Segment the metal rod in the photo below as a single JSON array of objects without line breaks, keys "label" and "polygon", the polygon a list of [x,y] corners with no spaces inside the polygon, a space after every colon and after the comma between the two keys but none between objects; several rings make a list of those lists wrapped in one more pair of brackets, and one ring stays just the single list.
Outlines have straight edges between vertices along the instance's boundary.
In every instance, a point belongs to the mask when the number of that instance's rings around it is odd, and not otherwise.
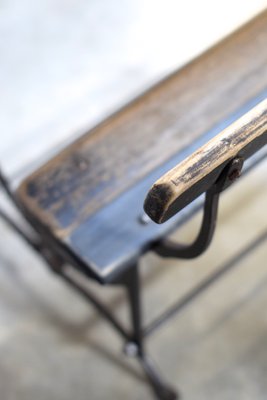
[{"label": "metal rod", "polygon": [[125,284],[127,292],[129,304],[130,312],[130,316],[132,328],[132,341],[137,345],[138,355],[142,354],[143,350],[143,346],[142,323],[142,314],[141,299],[140,282],[139,275],[138,264],[137,264],[127,271],[125,280]]},{"label": "metal rod", "polygon": [[267,238],[267,230],[260,235],[245,249],[241,251],[207,278],[204,280],[192,290],[184,296],[176,303],[165,312],[146,327],[143,332],[143,336],[147,337],[163,325],[164,322],[171,318],[176,314],[181,311],[192,301],[206,289],[210,286],[222,276],[229,271],[240,261],[252,251],[262,244]]},{"label": "metal rod", "polygon": [[146,374],[148,380],[152,387],[152,388],[158,399],[163,400],[175,400],[179,398],[179,396],[177,392],[167,383],[163,379],[160,375],[155,366],[149,357],[145,355],[141,355],[143,356],[139,356],[139,360]]},{"label": "metal rod", "polygon": [[4,191],[14,205],[20,210],[21,210],[21,208],[19,202],[18,202],[16,197],[14,193],[11,189],[10,185],[7,179],[4,175],[2,171],[0,169],[0,187],[2,187]]},{"label": "metal rod", "polygon": [[35,251],[40,252],[40,243],[31,238],[14,222],[5,212],[0,209],[0,218],[2,218],[15,232],[21,236],[26,243],[32,247]]},{"label": "metal rod", "polygon": [[108,321],[117,331],[120,335],[128,341],[131,340],[131,336],[122,326],[106,307],[106,306],[101,303],[88,289],[86,289],[75,280],[68,275],[64,269],[59,272],[59,276],[70,286],[74,289],[88,301],[93,304],[93,305]]}]

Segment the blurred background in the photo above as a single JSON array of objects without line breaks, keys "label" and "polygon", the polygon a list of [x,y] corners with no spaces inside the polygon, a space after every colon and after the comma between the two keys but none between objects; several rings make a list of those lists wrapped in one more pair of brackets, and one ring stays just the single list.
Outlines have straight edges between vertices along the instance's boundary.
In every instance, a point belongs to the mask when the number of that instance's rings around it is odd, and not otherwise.
[{"label": "blurred background", "polygon": [[185,63],[262,10],[266,5],[266,0],[227,0],[223,2],[187,0],[183,2],[175,0],[156,1],[150,0],[72,0],[2,0],[0,4],[0,29],[1,75],[0,122],[2,130],[0,152],[1,163],[13,174],[31,161],[36,161],[50,151],[55,151],[55,146],[61,146],[102,119],[108,114],[167,74]]},{"label": "blurred background", "polygon": [[[0,5],[0,80],[1,84],[0,107],[1,140],[0,145],[0,160],[5,172],[13,180],[24,175],[76,137],[173,70],[183,65],[267,7],[267,0],[196,1],[108,0],[38,0],[1,0]],[[147,399],[152,397],[137,364],[120,356],[121,342],[95,312],[46,271],[42,263],[1,220],[0,223],[0,400],[31,399],[76,400],[95,399]],[[264,312],[267,304],[267,274],[264,247],[246,259],[242,267],[225,278],[204,295],[183,314],[159,332],[149,343],[149,347],[165,373],[181,390],[185,399],[266,399],[267,387],[267,317]],[[143,261],[145,296],[145,318],[150,317],[185,291],[239,248],[243,247],[266,225],[259,212],[266,206],[266,162],[238,185],[237,191],[226,198],[221,212],[219,228],[214,245],[206,256],[189,264],[168,260],[168,272],[159,259],[149,254]],[[122,316],[126,318],[122,293],[109,288],[104,291],[95,286]],[[184,239],[192,237],[197,223],[195,218],[183,231]]]}]

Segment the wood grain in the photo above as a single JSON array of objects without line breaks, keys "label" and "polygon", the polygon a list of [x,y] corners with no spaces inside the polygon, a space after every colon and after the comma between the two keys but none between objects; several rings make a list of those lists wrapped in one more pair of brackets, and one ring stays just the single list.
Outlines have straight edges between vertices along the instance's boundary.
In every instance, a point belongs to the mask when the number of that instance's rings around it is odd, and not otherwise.
[{"label": "wood grain", "polygon": [[[166,215],[171,216],[170,208],[178,211],[188,203],[184,202],[179,206],[179,198],[195,186],[199,181],[203,182],[204,178],[211,174],[220,166],[225,165],[226,162],[238,156],[245,158],[245,149],[249,147],[251,150],[255,141],[259,148],[267,142],[265,138],[267,130],[267,99],[260,103],[242,117],[225,129],[215,137],[157,180],[148,193],[145,203],[145,210],[150,217],[157,223],[163,222],[167,219]],[[196,194],[202,194],[200,189]],[[205,186],[203,184],[203,191]]]},{"label": "wood grain", "polygon": [[59,237],[67,237],[90,216],[115,199],[162,164],[179,152],[259,93],[267,84],[267,12],[264,13],[180,70],[176,72],[83,136],[38,170],[24,181],[17,191],[20,200],[29,211]]}]

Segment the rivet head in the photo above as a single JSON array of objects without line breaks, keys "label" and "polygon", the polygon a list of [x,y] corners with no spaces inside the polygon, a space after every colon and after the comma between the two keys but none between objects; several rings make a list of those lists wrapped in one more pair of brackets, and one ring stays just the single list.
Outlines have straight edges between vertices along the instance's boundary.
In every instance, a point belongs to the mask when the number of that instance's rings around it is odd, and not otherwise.
[{"label": "rivet head", "polygon": [[238,157],[233,160],[230,170],[228,174],[228,179],[232,182],[236,180],[236,179],[240,177],[242,168],[243,166],[244,161],[242,158]]}]

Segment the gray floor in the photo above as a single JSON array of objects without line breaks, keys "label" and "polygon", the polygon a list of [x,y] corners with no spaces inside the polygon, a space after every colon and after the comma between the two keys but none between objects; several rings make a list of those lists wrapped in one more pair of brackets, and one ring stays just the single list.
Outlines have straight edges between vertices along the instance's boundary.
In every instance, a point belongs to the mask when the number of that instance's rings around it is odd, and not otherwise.
[{"label": "gray floor", "polygon": [[[5,224],[1,222],[0,281],[0,378],[1,400],[28,399],[78,399],[148,399],[153,397],[143,378],[142,372],[135,360],[129,359],[121,354],[122,344],[113,332],[91,308],[69,290],[54,276],[47,272],[43,264],[9,229]],[[183,398],[188,400],[213,398],[226,400],[235,399],[266,399],[267,385],[266,375],[267,371],[267,293],[266,242],[236,267],[148,341],[148,349],[166,376],[183,393]],[[193,262],[169,261],[164,263],[157,257],[150,254],[142,260],[145,320],[147,321],[213,270],[227,260],[266,229],[265,215],[267,190],[265,173],[267,166],[266,161],[223,196],[218,230],[213,245],[205,255]],[[107,301],[122,320],[128,320],[122,291],[93,285],[94,289]],[[198,223],[197,218],[175,236],[189,240],[193,235]]]}]

